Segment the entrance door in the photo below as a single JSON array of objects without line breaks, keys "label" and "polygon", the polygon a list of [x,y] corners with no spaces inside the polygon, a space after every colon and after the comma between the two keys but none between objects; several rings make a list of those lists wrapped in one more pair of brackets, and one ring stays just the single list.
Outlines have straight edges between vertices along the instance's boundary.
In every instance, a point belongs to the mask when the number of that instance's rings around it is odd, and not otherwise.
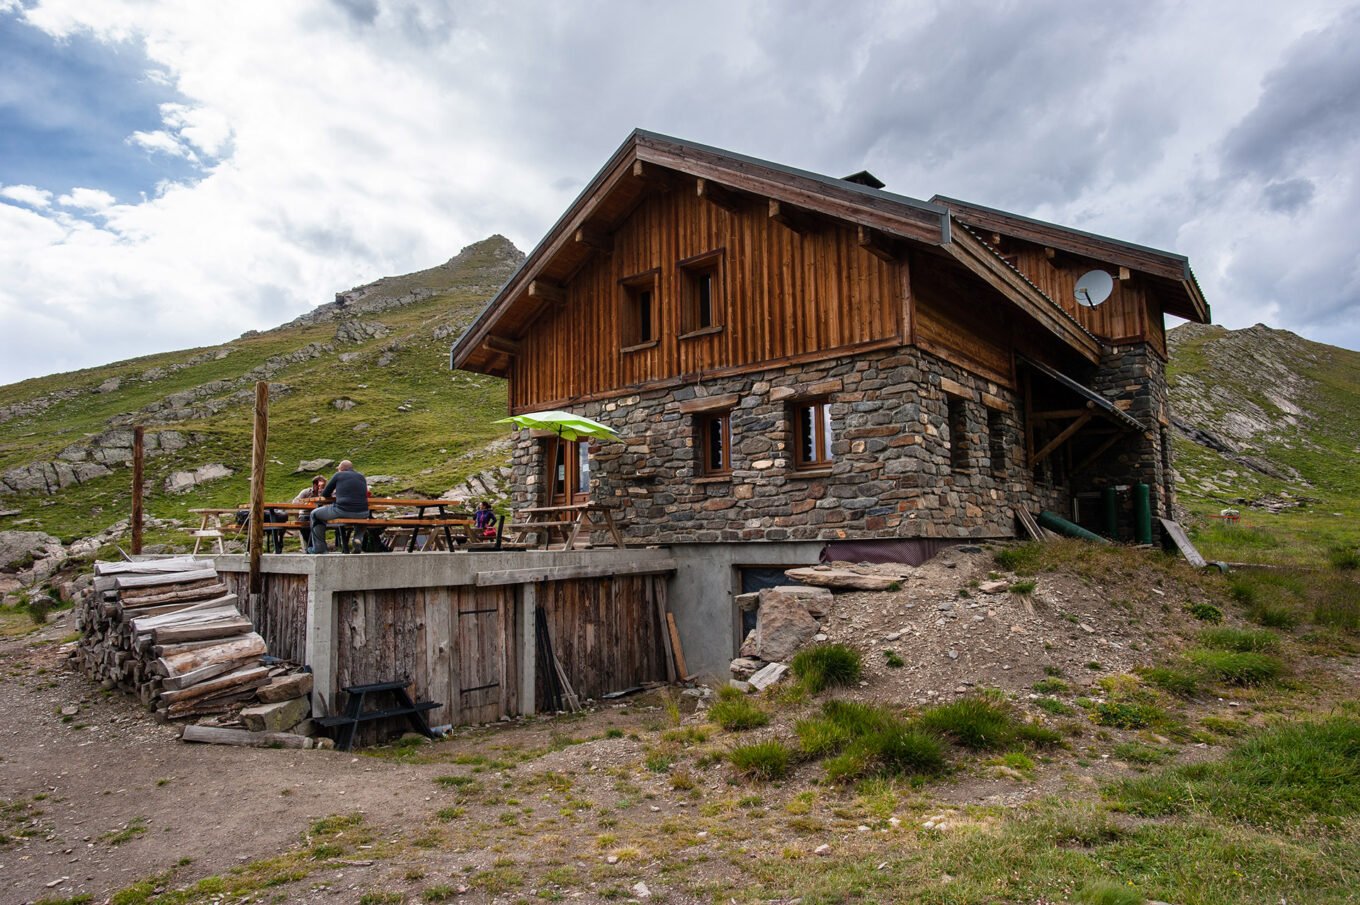
[{"label": "entrance door", "polygon": [[555,438],[547,440],[545,460],[548,464],[546,505],[564,505],[588,502],[590,485],[589,443],[585,441],[571,441]]}]

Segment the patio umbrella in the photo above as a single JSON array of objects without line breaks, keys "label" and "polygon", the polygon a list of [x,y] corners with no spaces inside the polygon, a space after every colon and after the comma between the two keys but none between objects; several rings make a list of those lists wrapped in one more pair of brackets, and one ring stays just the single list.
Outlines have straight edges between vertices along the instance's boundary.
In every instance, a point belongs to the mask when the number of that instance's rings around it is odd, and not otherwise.
[{"label": "patio umbrella", "polygon": [[586,417],[559,410],[528,413],[498,420],[494,424],[509,423],[518,427],[552,431],[564,440],[575,441],[585,438],[619,440],[619,436],[609,427]]}]

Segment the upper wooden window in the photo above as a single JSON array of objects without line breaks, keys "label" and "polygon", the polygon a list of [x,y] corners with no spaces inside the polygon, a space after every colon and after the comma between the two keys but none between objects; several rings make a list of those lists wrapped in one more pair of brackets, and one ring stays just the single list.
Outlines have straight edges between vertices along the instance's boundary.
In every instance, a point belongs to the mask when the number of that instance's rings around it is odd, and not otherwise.
[{"label": "upper wooden window", "polygon": [[721,270],[723,251],[717,250],[680,262],[682,291],[681,308],[681,332],[683,336],[713,332],[721,327],[723,300]]},{"label": "upper wooden window", "polygon": [[656,269],[621,280],[622,295],[621,328],[621,345],[625,351],[652,346],[658,342],[660,333],[660,313],[658,301],[658,272]]},{"label": "upper wooden window", "polygon": [[795,403],[792,409],[794,441],[794,464],[796,468],[807,469],[830,467],[834,458],[831,449],[833,437],[828,403],[825,399]]},{"label": "upper wooden window", "polygon": [[730,452],[731,448],[730,412],[702,413],[696,416],[696,443],[698,451],[698,474],[705,476],[715,476],[731,474]]}]

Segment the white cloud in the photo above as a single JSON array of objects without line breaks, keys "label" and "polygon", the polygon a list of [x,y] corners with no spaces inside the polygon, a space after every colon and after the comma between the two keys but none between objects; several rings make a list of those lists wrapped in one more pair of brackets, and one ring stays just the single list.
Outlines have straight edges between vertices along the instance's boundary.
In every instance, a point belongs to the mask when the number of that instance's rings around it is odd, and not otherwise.
[{"label": "white cloud", "polygon": [[0,197],[6,198],[34,208],[50,208],[52,197],[52,192],[29,185],[7,185],[0,188]]},{"label": "white cloud", "polygon": [[[180,99],[160,108],[161,125],[125,137],[150,153],[198,163],[196,182],[167,182],[145,200],[120,202],[97,189],[50,185],[69,209],[0,207],[0,313],[10,325],[0,380],[208,342],[280,323],[358,283],[431,265],[495,231],[531,247],[631,129],[638,126],[838,176],[868,166],[900,193],[924,197],[940,192],[1188,254],[1219,319],[1237,327],[1267,318],[1294,329],[1341,323],[1314,338],[1360,345],[1360,318],[1342,302],[1304,306],[1324,286],[1355,279],[1346,212],[1360,196],[1347,174],[1357,148],[1314,140],[1251,158],[1250,178],[1224,184],[1225,147],[1241,160],[1289,98],[1261,105],[1271,88],[1327,93],[1345,62],[1275,72],[1320,41],[1307,35],[1343,19],[1326,0],[1294,5],[1033,2],[1000,8],[969,3],[794,4],[450,3],[363,0],[210,4],[181,0],[40,0],[22,15],[55,38],[84,33],[111,44],[140,46],[150,60],[146,77],[173,86]],[[38,352],[56,345],[69,356],[56,362]],[[98,212],[93,224],[71,212]]]},{"label": "white cloud", "polygon": [[75,187],[67,194],[60,196],[57,200],[61,206],[94,212],[105,211],[116,203],[116,198],[105,190],[83,187]]}]

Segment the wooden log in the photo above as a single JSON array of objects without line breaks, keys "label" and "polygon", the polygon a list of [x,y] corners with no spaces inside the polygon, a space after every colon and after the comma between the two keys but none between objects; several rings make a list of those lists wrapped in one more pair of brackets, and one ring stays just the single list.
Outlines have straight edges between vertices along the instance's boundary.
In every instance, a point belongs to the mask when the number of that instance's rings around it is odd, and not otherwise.
[{"label": "wooden log", "polygon": [[150,657],[154,658],[170,656],[217,645],[222,643],[220,639],[205,639],[205,640],[185,642],[174,644],[148,644],[148,652]]},{"label": "wooden log", "polygon": [[159,658],[154,662],[163,676],[179,676],[211,664],[260,656],[267,653],[267,647],[261,635],[252,632],[217,645]]},{"label": "wooden log", "polygon": [[181,627],[158,628],[152,631],[153,643],[164,644],[218,638],[225,638],[253,630],[253,626],[249,619],[242,618],[202,623]]},{"label": "wooden log", "polygon": [[317,746],[315,740],[309,737],[282,732],[254,732],[229,728],[194,725],[186,725],[181,736],[182,741],[255,747],[311,749]]},{"label": "wooden log", "polygon": [[148,574],[193,571],[201,570],[212,566],[212,561],[196,559],[190,556],[166,559],[126,562],[95,562],[95,572],[96,576],[135,574]]},{"label": "wooden log", "polygon": [[253,655],[236,659],[217,661],[178,675],[161,679],[163,689],[169,691],[184,689],[245,666],[259,665],[258,656]]},{"label": "wooden log", "polygon": [[145,606],[178,601],[205,599],[222,596],[227,593],[227,586],[219,580],[208,579],[185,586],[173,586],[173,590],[163,591],[159,588],[145,589],[146,593],[135,593],[135,588],[120,594],[120,601],[125,607],[134,606]]},{"label": "wooden log", "polygon": [[215,569],[211,568],[172,573],[145,575],[128,575],[116,577],[113,586],[120,590],[135,588],[163,586],[193,582],[205,579],[216,579],[218,575]]},{"label": "wooden log", "polygon": [[679,635],[673,613],[667,611],[666,616],[667,625],[672,644],[678,674],[683,679],[689,678]]},{"label": "wooden log", "polygon": [[262,666],[247,667],[193,686],[189,688],[162,692],[161,698],[166,704],[202,698],[215,693],[231,691],[243,685],[260,680],[261,684],[268,679],[268,669]]},{"label": "wooden log", "polygon": [[230,618],[244,618],[234,605],[223,605],[203,606],[192,605],[171,613],[134,618],[128,621],[127,626],[131,631],[140,634],[154,629],[215,621]]}]

